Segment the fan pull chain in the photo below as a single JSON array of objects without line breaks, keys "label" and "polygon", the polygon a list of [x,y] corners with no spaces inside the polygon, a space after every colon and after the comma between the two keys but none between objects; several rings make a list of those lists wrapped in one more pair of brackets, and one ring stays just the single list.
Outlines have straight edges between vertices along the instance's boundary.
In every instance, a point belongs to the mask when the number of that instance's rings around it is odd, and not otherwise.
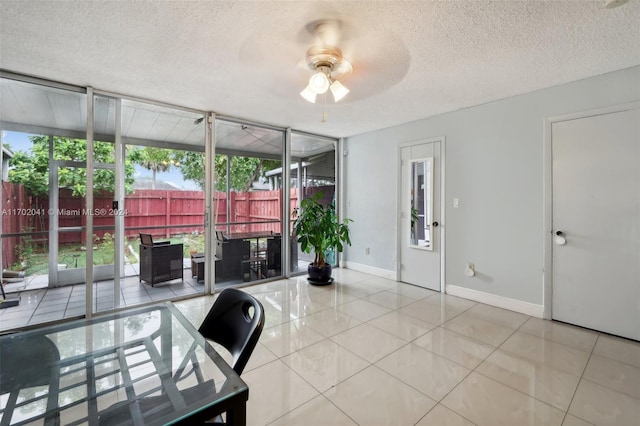
[{"label": "fan pull chain", "polygon": [[327,94],[325,91],[323,98],[323,108],[322,117],[320,121],[322,123],[326,123],[326,119],[328,115],[326,111],[327,98]]}]

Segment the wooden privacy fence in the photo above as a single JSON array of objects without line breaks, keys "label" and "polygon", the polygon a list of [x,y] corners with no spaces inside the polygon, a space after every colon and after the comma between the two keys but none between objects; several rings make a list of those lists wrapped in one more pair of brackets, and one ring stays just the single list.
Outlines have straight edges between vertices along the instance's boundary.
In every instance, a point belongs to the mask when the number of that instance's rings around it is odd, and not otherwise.
[{"label": "wooden privacy fence", "polygon": [[[91,213],[87,211],[85,197],[73,196],[70,190],[61,189],[59,193],[59,206],[55,212],[50,211],[48,196],[30,196],[22,185],[2,181],[2,235],[37,232],[29,237],[9,236],[2,238],[2,267],[6,268],[16,263],[18,256],[17,250],[26,238],[35,243],[47,243],[49,223],[52,214],[58,215],[59,228],[72,227],[85,227],[88,214],[93,215],[94,227],[108,227],[112,229],[95,230],[94,234],[101,239],[107,232],[112,234],[116,215],[124,215],[125,237],[136,238],[140,232],[149,233],[156,237],[163,238],[190,233],[202,233],[204,229],[204,191],[160,190],[138,190],[126,195],[124,206],[114,206],[112,193],[94,193],[94,207]],[[226,192],[214,192],[214,219],[216,224],[240,223],[229,227],[232,233],[265,232],[281,233],[282,203],[282,190],[248,192],[231,192],[228,200]],[[83,231],[60,232],[58,241],[62,244],[82,244],[86,239]],[[305,196],[310,196],[319,191],[324,192],[323,200],[326,204],[333,199],[335,188],[331,186],[305,188]],[[291,191],[290,211],[298,204],[298,190],[294,187]],[[228,203],[230,214],[228,218],[227,213]],[[226,231],[226,227],[217,226]]]},{"label": "wooden privacy fence", "polygon": [[[205,200],[203,191],[157,190],[137,190],[125,197],[124,213],[125,217],[125,236],[130,237],[137,236],[139,232],[150,233],[155,236],[168,238],[173,235],[197,232],[201,233],[204,229],[204,222]],[[143,230],[143,228],[160,228]],[[164,227],[170,228],[160,229]]]},{"label": "wooden privacy fence", "polygon": [[[47,229],[45,224],[39,224],[40,220],[46,219],[35,213],[41,213],[40,207],[37,203],[36,197],[32,197],[27,194],[23,185],[9,183],[2,181],[2,234],[16,234],[24,232]],[[15,264],[19,254],[22,238],[17,236],[2,237],[2,265],[3,269]],[[39,236],[33,236],[32,239],[36,239]]]}]

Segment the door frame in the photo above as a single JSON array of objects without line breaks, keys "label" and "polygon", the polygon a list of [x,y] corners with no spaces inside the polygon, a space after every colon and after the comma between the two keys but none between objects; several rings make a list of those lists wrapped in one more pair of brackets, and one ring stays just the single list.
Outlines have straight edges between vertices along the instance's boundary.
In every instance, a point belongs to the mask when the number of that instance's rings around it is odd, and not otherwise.
[{"label": "door frame", "polygon": [[552,301],[553,289],[553,241],[552,237],[553,229],[553,182],[552,171],[553,167],[552,148],[552,125],[556,123],[637,109],[640,109],[640,101],[620,104],[544,118],[543,123],[543,318],[551,320],[553,311]]},{"label": "door frame", "polygon": [[440,165],[439,169],[440,179],[440,208],[438,213],[439,217],[440,239],[440,292],[445,294],[445,255],[446,251],[445,242],[446,225],[445,216],[445,190],[446,136],[444,136],[415,140],[398,144],[396,161],[397,197],[396,203],[397,207],[396,216],[396,281],[399,281],[401,276],[401,262],[402,244],[400,236],[402,231],[402,211],[403,207],[402,198],[402,181],[401,176],[402,172],[402,150],[405,148],[418,145],[440,142]]},{"label": "door frame", "polygon": [[[93,235],[94,225],[90,231],[88,226],[82,226],[62,228],[59,223],[60,214],[59,199],[59,184],[58,180],[60,168],[68,168],[87,169],[87,161],[49,160],[49,176],[50,184],[49,199],[50,211],[56,212],[49,215],[49,254],[48,263],[49,267],[48,280],[48,287],[52,288],[60,286],[71,285],[86,283],[86,274],[87,264],[84,268],[58,269],[60,245],[59,236],[61,230],[70,230],[84,232],[88,235]],[[122,251],[114,250],[114,263],[112,268],[101,265],[93,265],[94,273],[94,279],[113,279],[119,286],[120,272],[116,273],[116,265],[120,265],[118,272],[122,270],[122,259],[120,255]],[[94,170],[111,170],[116,174],[116,164],[94,163]],[[115,216],[113,233],[115,245],[120,244],[122,239],[116,229],[117,216]],[[78,214],[86,216],[92,214],[84,204]]]}]

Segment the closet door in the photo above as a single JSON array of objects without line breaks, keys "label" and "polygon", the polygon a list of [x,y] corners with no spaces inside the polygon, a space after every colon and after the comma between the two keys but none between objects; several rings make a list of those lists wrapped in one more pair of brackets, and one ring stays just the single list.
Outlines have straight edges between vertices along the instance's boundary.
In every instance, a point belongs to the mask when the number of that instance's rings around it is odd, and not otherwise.
[{"label": "closet door", "polygon": [[633,339],[640,340],[640,110],[635,109],[552,123],[553,194],[552,315],[554,319]]}]

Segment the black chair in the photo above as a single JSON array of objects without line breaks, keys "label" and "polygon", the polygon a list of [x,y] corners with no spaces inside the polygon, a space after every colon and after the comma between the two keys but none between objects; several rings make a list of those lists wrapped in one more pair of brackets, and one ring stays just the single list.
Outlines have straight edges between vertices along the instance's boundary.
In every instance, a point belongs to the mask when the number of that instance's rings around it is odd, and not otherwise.
[{"label": "black chair", "polygon": [[[265,323],[265,316],[262,304],[250,294],[229,287],[221,292],[198,330],[204,337],[221,345],[230,352],[233,357],[231,366],[238,375],[242,373],[258,341]],[[126,425],[132,424],[130,411],[129,402],[120,402],[110,407],[101,415],[99,425],[104,426]],[[153,415],[160,416],[173,408],[165,395],[142,398],[139,402],[142,412],[156,411]],[[210,380],[185,390],[181,392],[187,403],[199,397],[204,392],[215,392],[215,384]],[[204,424],[209,425],[218,425],[225,424],[221,416],[217,416]]]},{"label": "black chair", "polygon": [[[230,352],[233,358],[232,367],[237,374],[241,375],[258,341],[265,323],[265,314],[261,302],[251,295],[237,289],[227,288],[221,292],[198,330],[204,337],[221,345]],[[220,425],[225,424],[221,415],[205,423],[209,425]]]},{"label": "black chair", "polygon": [[[60,355],[57,347],[47,336],[25,339],[21,333],[16,333],[14,337],[0,346],[0,388],[3,394],[9,393],[4,410],[2,425],[9,424],[13,411],[19,402],[18,398],[20,390],[40,386],[48,386],[46,402],[47,413],[44,418],[44,425],[60,425],[60,414],[56,409],[58,405],[59,381],[59,369]],[[36,395],[34,399],[41,399]]]},{"label": "black chair", "polygon": [[233,355],[232,367],[238,375],[242,373],[257,343],[265,323],[265,316],[262,304],[250,294],[231,288],[222,291],[198,330],[203,336],[225,347]]},{"label": "black chair", "polygon": [[183,244],[171,244],[171,241],[160,241],[154,242],[151,234],[141,234],[139,250],[140,258],[140,269],[139,278],[140,282],[145,281],[153,286],[157,283],[181,278],[184,282],[183,261]]}]

